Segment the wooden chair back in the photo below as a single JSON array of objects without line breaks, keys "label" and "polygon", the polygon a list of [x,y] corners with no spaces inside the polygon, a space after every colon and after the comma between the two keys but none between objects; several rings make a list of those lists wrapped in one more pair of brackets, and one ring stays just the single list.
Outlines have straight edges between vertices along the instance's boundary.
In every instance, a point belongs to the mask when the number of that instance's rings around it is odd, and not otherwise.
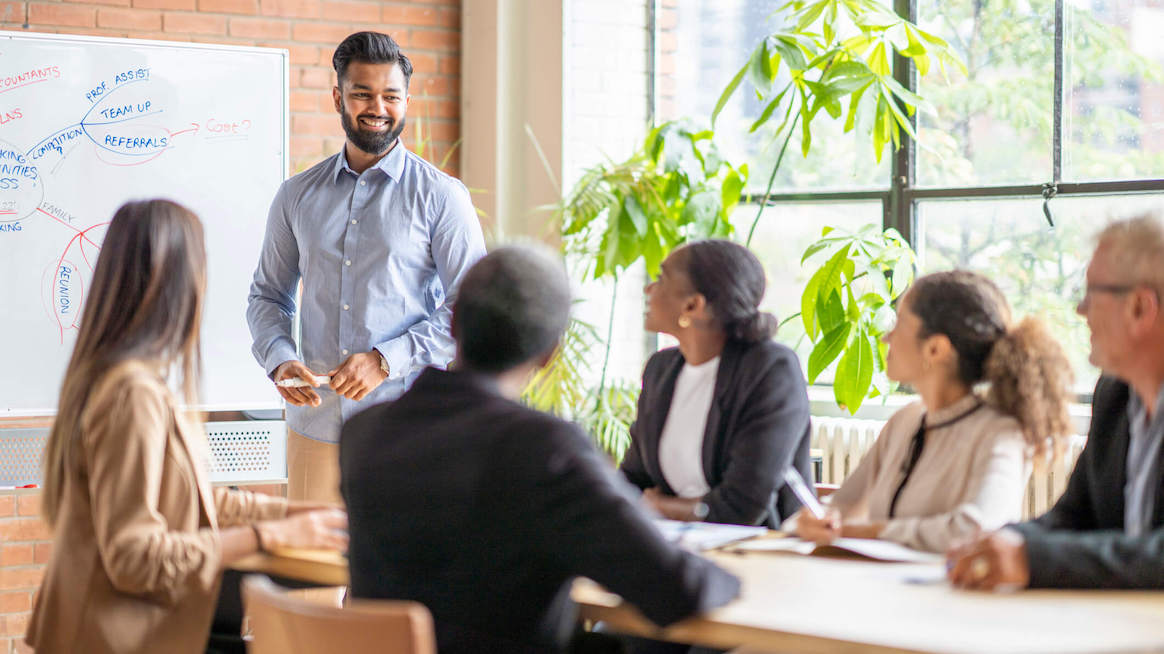
[{"label": "wooden chair back", "polygon": [[250,622],[252,638],[248,645],[249,654],[321,654],[339,652],[354,654],[372,653],[383,654],[436,654],[435,635],[431,613],[421,604],[413,601],[355,600],[348,607],[338,608],[287,595],[286,590],[263,575],[249,575],[243,580],[242,595]]}]

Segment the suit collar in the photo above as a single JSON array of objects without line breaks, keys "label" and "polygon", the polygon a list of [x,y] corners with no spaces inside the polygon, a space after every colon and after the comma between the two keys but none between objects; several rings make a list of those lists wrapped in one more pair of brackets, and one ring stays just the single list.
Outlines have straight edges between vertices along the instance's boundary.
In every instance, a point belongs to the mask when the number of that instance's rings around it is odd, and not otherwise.
[{"label": "suit collar", "polygon": [[453,390],[466,390],[480,394],[494,395],[503,398],[497,379],[487,374],[462,370],[449,370],[432,367],[428,367],[422,371],[412,386],[422,390],[448,391]]},{"label": "suit collar", "polygon": [[[725,403],[733,384],[738,383],[738,372],[747,346],[729,341],[721,352],[713,395],[704,432],[702,448],[702,465],[707,483],[714,486],[717,481],[715,460]],[[643,431],[647,451],[657,452],[664,425],[671,406],[676,381],[686,362],[681,353],[676,348],[660,370],[658,397],[647,413]],[[650,469],[651,476],[655,479],[662,480],[663,490],[670,494],[675,494],[666,482],[657,456],[647,457],[645,463]]]}]

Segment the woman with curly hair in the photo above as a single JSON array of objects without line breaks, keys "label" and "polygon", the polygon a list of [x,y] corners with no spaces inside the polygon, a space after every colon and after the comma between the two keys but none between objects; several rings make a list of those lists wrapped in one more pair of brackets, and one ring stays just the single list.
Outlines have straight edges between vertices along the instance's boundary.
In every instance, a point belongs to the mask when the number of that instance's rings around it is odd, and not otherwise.
[{"label": "woman with curly hair", "polygon": [[[930,274],[917,280],[899,301],[896,326],[887,334],[887,376],[914,388],[922,398],[892,415],[872,448],[834,496],[825,519],[817,519],[801,510],[784,525],[803,538],[825,544],[839,537],[882,538],[921,550],[944,551],[954,542],[1020,519],[1022,499],[1032,467],[1061,456],[1071,425],[1067,410],[1072,372],[1061,348],[1038,320],[1029,317],[1012,326],[1008,304],[998,287],[983,275],[957,270]],[[990,384],[983,395],[973,389],[981,381]]]}]

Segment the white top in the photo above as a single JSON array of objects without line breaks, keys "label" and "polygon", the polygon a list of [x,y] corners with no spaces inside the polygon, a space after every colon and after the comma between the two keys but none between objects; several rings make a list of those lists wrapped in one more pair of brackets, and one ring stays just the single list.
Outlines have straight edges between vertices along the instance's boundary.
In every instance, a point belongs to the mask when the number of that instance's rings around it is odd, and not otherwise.
[{"label": "white top", "polygon": [[667,482],[680,498],[695,498],[704,496],[710,489],[703,472],[702,451],[705,428],[714,393],[720,357],[718,356],[699,365],[685,364],[677,377],[670,405],[659,443],[659,461],[662,472]]}]

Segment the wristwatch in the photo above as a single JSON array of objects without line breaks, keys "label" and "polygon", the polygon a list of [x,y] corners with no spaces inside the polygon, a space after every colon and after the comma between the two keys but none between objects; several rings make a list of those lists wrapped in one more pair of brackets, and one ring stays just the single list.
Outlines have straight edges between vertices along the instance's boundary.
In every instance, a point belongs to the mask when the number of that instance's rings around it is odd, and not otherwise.
[{"label": "wristwatch", "polygon": [[379,350],[375,350],[380,358],[380,368],[384,373],[386,377],[389,375],[390,371],[389,365],[384,355]]}]

